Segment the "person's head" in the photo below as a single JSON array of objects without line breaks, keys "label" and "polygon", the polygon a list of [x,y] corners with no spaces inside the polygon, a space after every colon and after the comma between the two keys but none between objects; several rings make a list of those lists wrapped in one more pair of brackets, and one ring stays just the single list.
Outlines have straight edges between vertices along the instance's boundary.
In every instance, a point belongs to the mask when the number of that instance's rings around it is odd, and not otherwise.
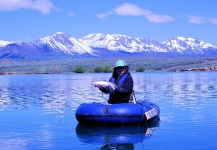
[{"label": "person's head", "polygon": [[119,60],[116,62],[116,66],[115,64],[113,75],[116,77],[121,75],[127,72],[128,71],[128,67],[125,61],[121,60]]}]

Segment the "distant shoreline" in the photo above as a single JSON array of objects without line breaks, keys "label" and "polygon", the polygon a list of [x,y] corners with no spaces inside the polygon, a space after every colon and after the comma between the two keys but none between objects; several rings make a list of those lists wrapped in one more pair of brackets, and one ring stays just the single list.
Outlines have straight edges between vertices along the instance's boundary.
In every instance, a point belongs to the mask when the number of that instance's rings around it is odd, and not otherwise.
[{"label": "distant shoreline", "polygon": [[[113,68],[116,61],[122,58],[99,58],[95,59],[84,59],[50,60],[32,60],[26,61],[28,60],[22,61],[1,61],[0,66],[0,75],[6,75],[29,74],[70,74],[75,73],[74,69],[78,66],[82,66],[85,70],[84,73],[89,72],[96,67],[103,67],[106,65],[110,66],[111,70]],[[217,71],[217,58],[123,58],[129,66],[131,72],[135,72],[137,68],[141,66],[145,68],[144,72],[175,72],[198,71]]]},{"label": "distant shoreline", "polygon": [[[215,69],[211,68],[192,68],[190,69],[185,69],[170,71],[155,71],[157,70],[149,71],[143,71],[146,72],[188,72],[199,71],[197,72],[201,71],[199,72],[210,71],[217,71],[216,67]],[[42,73],[38,72],[40,73],[34,72],[27,72],[23,73],[15,72],[7,72],[1,73],[0,71],[0,75],[24,75],[39,74],[80,74],[89,73],[91,72],[77,73],[73,72],[69,73]],[[100,73],[104,73],[106,72],[102,72]],[[94,71],[93,73],[95,73]]]}]

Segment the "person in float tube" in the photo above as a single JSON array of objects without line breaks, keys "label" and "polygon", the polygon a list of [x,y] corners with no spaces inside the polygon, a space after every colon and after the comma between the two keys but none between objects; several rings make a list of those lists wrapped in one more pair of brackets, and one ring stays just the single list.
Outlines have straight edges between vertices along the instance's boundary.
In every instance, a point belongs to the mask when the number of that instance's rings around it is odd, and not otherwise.
[{"label": "person in float tube", "polygon": [[129,71],[129,67],[127,66],[126,62],[122,60],[118,60],[116,63],[116,65],[113,70],[113,72],[111,78],[110,77],[109,82],[111,82],[117,85],[118,86],[114,89],[106,88],[99,88],[103,93],[110,94],[109,97],[108,103],[110,104],[127,103],[136,103],[133,88],[133,83],[134,85],[133,79]]}]

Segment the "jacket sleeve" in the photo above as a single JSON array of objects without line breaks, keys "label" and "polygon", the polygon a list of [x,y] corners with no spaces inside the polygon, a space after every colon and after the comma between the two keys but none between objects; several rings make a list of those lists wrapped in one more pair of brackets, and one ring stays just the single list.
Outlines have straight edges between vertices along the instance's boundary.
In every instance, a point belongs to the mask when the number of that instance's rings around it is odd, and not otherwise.
[{"label": "jacket sleeve", "polygon": [[132,92],[133,84],[133,80],[131,75],[128,75],[121,86],[119,86],[116,88],[115,88],[114,92],[117,93],[124,93],[122,94],[127,93],[128,93]]}]

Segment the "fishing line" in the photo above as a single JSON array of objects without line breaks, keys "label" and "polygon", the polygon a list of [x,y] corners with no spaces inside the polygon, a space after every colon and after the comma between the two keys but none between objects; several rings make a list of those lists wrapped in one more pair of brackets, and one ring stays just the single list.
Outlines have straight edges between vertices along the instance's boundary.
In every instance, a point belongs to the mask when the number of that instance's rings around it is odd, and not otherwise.
[{"label": "fishing line", "polygon": [[[141,118],[139,122],[135,131],[135,134],[137,132],[140,125],[145,115],[145,113],[144,113]],[[142,110],[143,108],[141,103],[137,103],[140,105],[141,105],[141,112],[142,114]],[[147,122],[146,120],[146,124],[147,126]]]},{"label": "fishing line", "polygon": [[108,101],[104,95],[102,91],[102,97],[107,101]]}]

